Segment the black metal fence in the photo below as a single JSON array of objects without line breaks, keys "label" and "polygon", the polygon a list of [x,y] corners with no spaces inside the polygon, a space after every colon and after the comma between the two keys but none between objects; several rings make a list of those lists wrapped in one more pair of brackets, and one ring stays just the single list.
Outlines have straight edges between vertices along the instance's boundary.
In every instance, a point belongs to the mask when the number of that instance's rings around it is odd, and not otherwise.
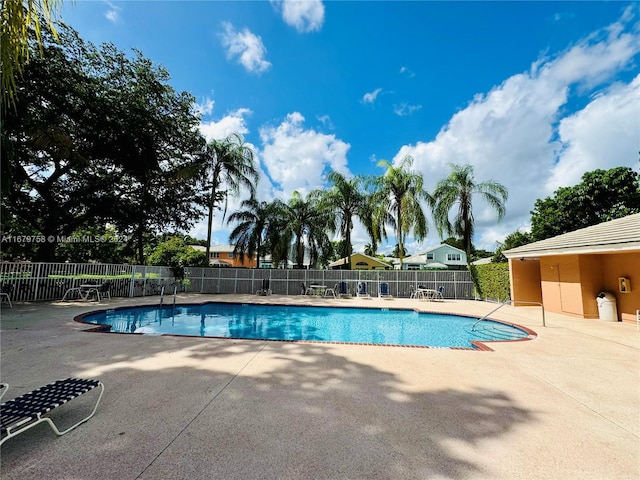
[{"label": "black metal fence", "polygon": [[355,294],[359,282],[365,282],[368,294],[377,297],[380,283],[386,282],[389,286],[389,293],[395,297],[410,297],[411,286],[435,289],[444,287],[443,298],[458,299],[473,299],[472,281],[468,271],[407,271],[389,270],[381,271],[248,269],[226,268],[185,268],[185,279],[178,283],[169,267],[113,264],[38,263],[26,262],[0,262],[0,280],[2,288],[10,290],[12,301],[60,300],[68,289],[89,283],[111,282],[111,296],[134,297],[160,294],[164,288],[165,294],[173,294],[174,288],[186,292],[240,294],[255,294],[262,286],[264,279],[268,277],[272,294],[297,295],[301,293],[303,284],[307,287],[312,284],[324,285],[329,288],[341,282],[345,282],[350,292]]}]

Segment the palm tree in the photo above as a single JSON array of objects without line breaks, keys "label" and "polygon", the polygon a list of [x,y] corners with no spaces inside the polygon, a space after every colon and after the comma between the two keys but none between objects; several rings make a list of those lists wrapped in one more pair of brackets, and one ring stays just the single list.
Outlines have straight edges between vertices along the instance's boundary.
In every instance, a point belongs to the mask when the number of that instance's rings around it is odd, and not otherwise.
[{"label": "palm tree", "polygon": [[241,205],[242,209],[235,212],[228,218],[228,223],[238,223],[230,234],[229,241],[231,244],[235,244],[234,254],[239,255],[240,261],[243,262],[246,253],[251,258],[255,253],[257,256],[256,268],[260,268],[260,256],[263,255],[264,246],[269,225],[272,215],[272,205],[264,201],[260,202],[254,198],[250,198],[243,201]]},{"label": "palm tree", "polygon": [[309,250],[311,265],[315,265],[322,250],[328,248],[330,243],[327,233],[331,224],[331,218],[325,209],[319,207],[321,192],[314,189],[305,199],[299,192],[294,191],[290,200],[286,203],[279,200],[274,200],[274,219],[271,223],[268,235],[274,255],[278,260],[283,258],[293,242],[296,267],[302,268],[304,262],[305,242]]},{"label": "palm tree", "polygon": [[375,252],[373,245],[370,243],[368,243],[364,245],[364,250],[363,252],[365,255],[372,256],[372,257],[376,255],[376,250]]},{"label": "palm tree", "polygon": [[61,0],[3,0],[1,5],[0,18],[2,29],[0,44],[0,60],[2,67],[2,72],[0,104],[5,108],[8,104],[15,103],[15,96],[17,92],[16,78],[22,74],[24,65],[29,61],[29,50],[28,43],[32,30],[35,34],[37,43],[42,47],[42,22],[46,29],[50,30],[55,39],[57,35],[54,24],[54,17],[58,14]]},{"label": "palm tree", "polygon": [[[413,165],[413,158],[407,154],[396,167],[386,160],[379,161],[378,166],[386,168],[385,174],[377,178],[378,189],[376,209],[374,219],[378,225],[388,224],[395,229],[399,252],[405,252],[403,244],[406,235],[413,231],[415,238],[419,241],[427,237],[428,229],[427,221],[420,203],[421,200],[430,201],[429,195],[423,188],[423,176],[408,169]],[[400,260],[400,269],[402,269],[402,254]]]},{"label": "palm tree", "polygon": [[332,231],[338,231],[344,241],[342,243],[342,251],[338,253],[343,258],[348,257],[352,250],[351,234],[353,227],[353,220],[354,216],[361,218],[366,223],[364,206],[366,202],[366,195],[362,193],[362,185],[363,179],[358,176],[348,179],[341,174],[335,171],[331,171],[328,175],[328,180],[333,182],[333,186],[324,192],[321,198],[321,207],[332,213],[333,221]]},{"label": "palm tree", "polygon": [[[451,171],[448,177],[438,182],[432,196],[432,206],[435,225],[442,238],[444,232],[448,235],[454,235],[462,239],[467,257],[467,261],[477,293],[481,294],[475,271],[471,263],[472,241],[474,230],[474,219],[472,205],[472,199],[474,195],[480,195],[497,214],[498,221],[502,219],[506,213],[505,203],[508,198],[508,191],[504,186],[492,180],[476,183],[472,165],[465,165],[449,164]],[[456,214],[452,224],[449,219],[450,210],[456,206]]]},{"label": "palm tree", "polygon": [[[204,166],[210,189],[210,196],[208,200],[208,214],[206,254],[209,259],[213,222],[213,212],[220,202],[224,202],[223,221],[226,214],[229,195],[238,195],[241,187],[247,188],[251,197],[255,196],[255,186],[259,180],[259,175],[254,164],[254,151],[245,144],[241,135],[234,133],[221,140],[212,140],[206,147],[204,158]],[[224,185],[224,189],[219,188]]]},{"label": "palm tree", "polygon": [[374,257],[377,251],[378,245],[386,235],[384,228],[384,223],[380,219],[376,218],[377,186],[376,184],[377,178],[373,177],[367,177],[363,179],[364,195],[364,200],[361,206],[359,217],[363,224],[369,236],[371,248]]}]

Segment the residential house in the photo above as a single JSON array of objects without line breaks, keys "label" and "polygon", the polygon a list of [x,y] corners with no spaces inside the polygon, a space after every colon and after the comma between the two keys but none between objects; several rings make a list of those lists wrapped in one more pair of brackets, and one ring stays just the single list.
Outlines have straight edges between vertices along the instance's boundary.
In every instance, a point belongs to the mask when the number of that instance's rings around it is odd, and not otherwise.
[{"label": "residential house", "polygon": [[378,259],[361,253],[355,253],[347,257],[345,257],[331,263],[326,267],[329,269],[340,269],[363,270],[389,270],[393,269],[393,266]]},{"label": "residential house", "polygon": [[[235,245],[216,245],[210,247],[210,252],[209,263],[211,266],[244,268],[255,268],[257,264],[255,256],[250,257],[247,255],[244,256],[244,261],[240,261],[239,255],[234,254]],[[206,252],[206,246],[191,245],[192,248],[202,252]]]},{"label": "residential house", "polygon": [[[447,244],[440,244],[413,255],[406,257],[402,260],[402,269],[407,270],[434,269],[444,269],[461,270],[467,268],[467,260],[466,253],[462,250]],[[400,261],[397,260],[393,262],[396,269],[400,269]]]},{"label": "residential house", "polygon": [[[270,269],[275,268],[273,262],[272,257],[273,256],[269,254],[264,256],[260,258],[260,269]],[[281,269],[288,269],[286,268],[292,269],[294,265],[292,261],[288,260],[284,260],[279,263],[278,268]]]}]

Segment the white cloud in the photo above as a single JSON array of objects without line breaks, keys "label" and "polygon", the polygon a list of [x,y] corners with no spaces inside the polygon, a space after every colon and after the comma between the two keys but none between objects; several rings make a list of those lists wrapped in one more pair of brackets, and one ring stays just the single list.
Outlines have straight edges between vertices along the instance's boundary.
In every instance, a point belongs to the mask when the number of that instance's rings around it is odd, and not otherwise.
[{"label": "white cloud", "polygon": [[330,129],[333,130],[336,128],[331,120],[330,116],[325,114],[326,115],[318,116],[316,117],[318,121],[320,121],[325,127]]},{"label": "white cloud", "polygon": [[[507,215],[502,223],[497,223],[491,210],[479,200],[475,206],[476,236],[474,243],[481,248],[492,249],[499,240],[521,227],[527,227],[535,200],[551,195],[557,187],[575,185],[586,171],[617,166],[637,167],[637,153],[640,149],[639,76],[628,84],[622,83],[606,88],[606,83],[618,73],[633,64],[634,57],[640,53],[640,37],[635,24],[630,29],[624,22],[630,19],[626,12],[622,19],[608,28],[594,34],[553,58],[543,58],[533,63],[530,71],[512,76],[486,94],[478,94],[467,107],[454,114],[433,141],[401,146],[393,161],[398,161],[408,153],[415,157],[414,168],[422,173],[428,190],[432,190],[436,182],[449,173],[448,163],[472,164],[477,181],[494,180],[506,186],[511,194],[507,203]],[[600,89],[581,110],[566,116],[567,103],[589,94],[595,87]],[[436,235],[432,233],[429,244],[438,242]]]},{"label": "white cloud", "polygon": [[546,192],[553,192],[559,187],[579,183],[583,173],[597,169],[610,169],[621,165],[626,157],[628,166],[637,159],[637,153],[640,149],[640,74],[630,84],[615,84],[605,92],[597,96],[583,109],[565,118],[560,122],[559,133],[562,148],[558,153],[558,162],[554,166],[546,183]]},{"label": "white cloud", "polygon": [[201,117],[210,115],[213,111],[215,103],[213,99],[206,97],[208,98],[203,98],[203,100],[195,105],[195,114]]},{"label": "white cloud", "polygon": [[227,49],[227,58],[230,60],[234,59],[244,67],[248,72],[259,74],[264,72],[271,67],[271,63],[265,60],[266,50],[260,37],[254,34],[246,28],[241,31],[236,31],[232,24],[225,22],[223,24],[224,32],[220,34],[223,47]]},{"label": "white cloud", "polygon": [[321,29],[324,22],[324,17],[325,11],[323,2],[320,0],[272,0],[272,4],[281,11],[282,17],[285,23],[295,28],[298,32],[303,33],[317,31]]},{"label": "white cloud", "polygon": [[415,73],[408,68],[404,66],[402,66],[399,73],[406,76],[406,77],[411,78],[415,77]]},{"label": "white cloud", "polygon": [[260,135],[263,146],[261,154],[263,163],[270,178],[281,189],[283,198],[288,198],[295,189],[304,193],[316,188],[321,188],[324,183],[324,175],[329,168],[348,175],[346,155],[350,145],[338,139],[333,135],[329,135],[303,128],[304,118],[300,113],[295,112],[287,115],[286,119],[276,127],[266,126],[260,129]]},{"label": "white cloud", "polygon": [[365,93],[362,99],[362,102],[366,104],[370,104],[374,103],[378,95],[382,92],[382,88],[376,88],[375,90],[369,93]]},{"label": "white cloud", "polygon": [[120,19],[120,13],[121,7],[118,6],[111,2],[107,1],[108,2],[105,2],[108,6],[109,7],[106,13],[105,12],[105,16],[110,22],[114,23],[117,23]]},{"label": "white cloud", "polygon": [[246,125],[245,116],[252,114],[251,110],[245,108],[241,108],[229,113],[218,121],[213,120],[208,122],[201,122],[199,129],[208,141],[215,139],[221,139],[226,137],[233,133],[237,133],[243,135],[247,134],[249,131]]},{"label": "white cloud", "polygon": [[421,109],[423,105],[411,105],[406,102],[403,102],[397,105],[394,105],[394,113],[399,116],[407,116],[412,114],[416,111]]}]

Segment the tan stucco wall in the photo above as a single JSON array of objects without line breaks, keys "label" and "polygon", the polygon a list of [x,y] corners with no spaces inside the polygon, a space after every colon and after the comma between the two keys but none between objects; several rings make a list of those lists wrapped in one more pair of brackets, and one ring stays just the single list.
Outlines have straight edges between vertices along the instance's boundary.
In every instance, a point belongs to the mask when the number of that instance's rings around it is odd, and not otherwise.
[{"label": "tan stucco wall", "polygon": [[540,285],[541,280],[540,273],[540,262],[536,259],[526,259],[522,261],[518,259],[510,259],[509,264],[511,295],[511,299],[516,301],[516,306],[526,306],[523,302],[542,302],[542,297]]},{"label": "tan stucco wall", "polygon": [[[640,252],[630,253],[603,255],[602,261],[604,274],[603,279],[604,290],[615,294],[617,302],[617,307],[619,316],[623,321],[636,322],[635,311],[640,308]],[[618,277],[627,277],[630,281],[631,287],[631,291],[627,293],[622,293],[618,291]]]},{"label": "tan stucco wall", "polygon": [[541,284],[543,302],[547,311],[562,313],[579,316],[584,316],[584,308],[582,298],[582,289],[580,281],[580,276],[579,257],[576,255],[567,255],[565,256],[556,256],[544,257],[540,258]]},{"label": "tan stucco wall", "polygon": [[596,297],[603,289],[604,283],[603,278],[603,255],[581,255],[579,258],[579,263],[582,301],[583,305],[583,314],[584,318],[599,318],[599,314]]},{"label": "tan stucco wall", "polygon": [[[510,275],[512,300],[528,300],[535,297],[537,288],[546,311],[569,314],[585,318],[599,318],[596,296],[603,291],[615,294],[619,319],[630,322],[636,322],[636,310],[640,308],[640,252],[581,255],[564,255],[541,257],[539,261],[527,259],[523,262],[518,259],[510,259]],[[618,277],[628,278],[632,289],[627,293],[618,292]],[[539,268],[538,275],[532,270]]]}]

